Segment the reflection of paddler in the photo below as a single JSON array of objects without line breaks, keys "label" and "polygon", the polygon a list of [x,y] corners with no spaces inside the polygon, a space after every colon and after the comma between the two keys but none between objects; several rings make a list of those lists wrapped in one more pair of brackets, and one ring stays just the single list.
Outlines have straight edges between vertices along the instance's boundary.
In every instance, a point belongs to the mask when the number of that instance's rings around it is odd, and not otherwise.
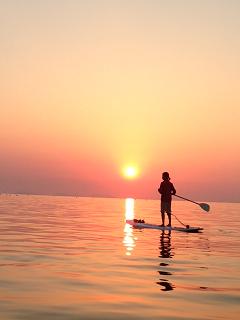
[{"label": "reflection of paddler", "polygon": [[159,245],[160,252],[160,256],[158,257],[166,258],[170,258],[174,255],[171,252],[171,230],[166,231],[164,230],[163,230],[160,237],[160,247]]},{"label": "reflection of paddler", "polygon": [[164,287],[164,288],[160,290],[164,291],[169,291],[174,290],[174,286],[170,283],[167,281],[160,281],[156,283]]},{"label": "reflection of paddler", "polygon": [[[159,248],[160,250],[160,258],[170,258],[174,255],[171,252],[171,230],[166,231],[164,230],[163,230],[160,237],[160,244]],[[159,285],[163,287],[162,291],[169,291],[174,289],[174,287],[168,280],[164,278],[160,278],[158,282],[155,282]],[[171,276],[172,274],[171,272],[160,269],[158,272],[161,276]],[[162,267],[166,268],[170,264],[161,262],[160,265]]]}]

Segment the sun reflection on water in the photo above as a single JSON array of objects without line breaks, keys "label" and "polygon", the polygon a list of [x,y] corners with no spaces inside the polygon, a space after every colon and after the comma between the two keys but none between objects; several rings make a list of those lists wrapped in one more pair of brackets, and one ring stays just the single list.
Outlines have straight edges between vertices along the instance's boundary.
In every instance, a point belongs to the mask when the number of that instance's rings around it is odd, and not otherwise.
[{"label": "sun reflection on water", "polygon": [[134,218],[134,199],[132,198],[129,198],[125,199],[125,219],[128,220],[133,220]]},{"label": "sun reflection on water", "polygon": [[[126,248],[126,255],[130,256],[136,244],[135,243],[136,237],[133,237],[133,231],[132,226],[126,223],[124,227],[124,236],[123,243]],[[126,198],[128,199],[125,199],[125,220],[133,220],[134,218],[134,199],[130,198]]]}]

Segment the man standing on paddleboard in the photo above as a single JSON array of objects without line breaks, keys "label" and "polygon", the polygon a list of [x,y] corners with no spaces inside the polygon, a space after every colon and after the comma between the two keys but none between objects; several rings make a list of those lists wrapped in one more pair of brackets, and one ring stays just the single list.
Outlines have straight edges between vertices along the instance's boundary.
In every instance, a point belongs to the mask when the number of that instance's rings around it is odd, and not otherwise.
[{"label": "man standing on paddleboard", "polygon": [[162,176],[163,181],[162,181],[158,190],[158,191],[161,195],[161,210],[162,226],[164,226],[165,220],[165,212],[167,213],[169,222],[168,226],[170,227],[171,225],[171,207],[172,195],[176,195],[176,191],[173,184],[170,181],[169,173],[168,172],[164,172],[163,171]]}]

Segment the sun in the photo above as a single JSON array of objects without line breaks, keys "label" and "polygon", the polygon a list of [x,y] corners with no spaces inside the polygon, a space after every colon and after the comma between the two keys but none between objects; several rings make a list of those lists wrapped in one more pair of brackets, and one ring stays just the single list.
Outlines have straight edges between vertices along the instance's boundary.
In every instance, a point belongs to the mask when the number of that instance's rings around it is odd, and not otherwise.
[{"label": "sun", "polygon": [[131,179],[133,179],[137,177],[138,175],[138,171],[137,167],[133,166],[126,166],[123,170],[123,174],[126,178]]}]

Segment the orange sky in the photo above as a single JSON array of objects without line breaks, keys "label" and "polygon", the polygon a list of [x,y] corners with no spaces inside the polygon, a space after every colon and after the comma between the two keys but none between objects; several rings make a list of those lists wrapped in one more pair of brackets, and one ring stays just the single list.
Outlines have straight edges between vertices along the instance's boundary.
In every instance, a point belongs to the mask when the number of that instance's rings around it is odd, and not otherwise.
[{"label": "orange sky", "polygon": [[[240,201],[240,148],[239,109],[240,39],[240,5],[238,1],[214,1],[201,3],[189,1],[114,1],[59,1],[53,0],[48,2],[11,0],[0,4],[0,37],[1,41],[0,60],[1,79],[0,104],[0,144],[1,148],[0,167],[0,192],[9,192],[92,195],[96,196],[137,197],[155,198],[162,171],[168,170],[179,194],[202,200]],[[135,164],[139,169],[139,179],[129,181],[122,177],[122,168],[129,163]]]}]

